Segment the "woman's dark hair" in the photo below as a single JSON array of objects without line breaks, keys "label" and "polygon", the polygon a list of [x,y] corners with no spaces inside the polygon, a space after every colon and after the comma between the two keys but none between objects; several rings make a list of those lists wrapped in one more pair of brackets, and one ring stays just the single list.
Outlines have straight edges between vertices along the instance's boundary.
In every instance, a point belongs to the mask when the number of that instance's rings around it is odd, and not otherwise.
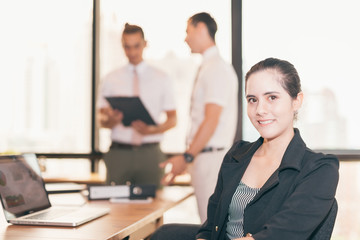
[{"label": "woman's dark hair", "polygon": [[301,91],[301,85],[299,76],[297,71],[293,65],[287,61],[274,58],[268,58],[262,61],[261,61],[253,66],[247,73],[245,77],[245,84],[249,77],[254,73],[268,69],[272,69],[278,71],[280,76],[280,83],[285,90],[287,91],[291,98],[295,99]]},{"label": "woman's dark hair", "polygon": [[215,42],[215,35],[217,30],[217,26],[216,22],[213,17],[209,14],[205,12],[200,12],[202,13],[198,13],[189,18],[189,21],[192,25],[196,27],[199,22],[203,22],[207,27],[209,34],[213,41]]},{"label": "woman's dark hair", "polygon": [[142,29],[142,28],[136,25],[132,25],[128,23],[126,23],[124,27],[124,29],[122,35],[127,34],[141,33],[142,38],[145,39],[143,30]]}]

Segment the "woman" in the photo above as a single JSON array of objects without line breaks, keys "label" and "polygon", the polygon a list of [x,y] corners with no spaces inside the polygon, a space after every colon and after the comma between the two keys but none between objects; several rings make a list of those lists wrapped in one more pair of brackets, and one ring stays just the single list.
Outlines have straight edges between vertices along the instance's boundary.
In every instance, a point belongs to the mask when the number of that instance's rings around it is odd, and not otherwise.
[{"label": "woman", "polygon": [[299,76],[293,65],[286,61],[270,58],[255,64],[245,76],[245,89],[247,104],[247,113],[250,120],[261,136],[256,142],[251,143],[243,141],[235,143],[226,155],[219,173],[217,185],[208,203],[208,218],[197,233],[196,239],[276,240],[295,239],[303,240],[311,238],[313,233],[325,218],[330,210],[335,200],[335,194],[338,181],[338,160],[335,156],[316,153],[307,148],[300,135],[299,130],[293,128],[293,123],[302,104],[303,98]]}]

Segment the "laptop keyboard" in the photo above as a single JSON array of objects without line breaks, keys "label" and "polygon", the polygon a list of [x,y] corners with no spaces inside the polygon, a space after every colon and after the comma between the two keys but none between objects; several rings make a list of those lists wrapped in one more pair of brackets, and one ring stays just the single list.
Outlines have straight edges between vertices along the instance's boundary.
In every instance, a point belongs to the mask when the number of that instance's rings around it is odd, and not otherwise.
[{"label": "laptop keyboard", "polygon": [[73,210],[67,209],[52,209],[49,211],[43,212],[41,213],[26,217],[25,219],[29,219],[44,220],[51,220],[62,216],[70,213],[74,211]]}]

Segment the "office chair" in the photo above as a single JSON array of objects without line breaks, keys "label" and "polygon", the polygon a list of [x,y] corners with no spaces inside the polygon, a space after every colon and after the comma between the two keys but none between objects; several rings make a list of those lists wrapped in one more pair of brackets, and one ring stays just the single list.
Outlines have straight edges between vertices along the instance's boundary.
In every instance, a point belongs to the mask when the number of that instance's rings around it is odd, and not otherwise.
[{"label": "office chair", "polygon": [[334,199],[334,202],[328,214],[322,223],[314,233],[310,239],[313,240],[330,240],[334,226],[336,217],[337,215],[338,207],[336,199]]}]

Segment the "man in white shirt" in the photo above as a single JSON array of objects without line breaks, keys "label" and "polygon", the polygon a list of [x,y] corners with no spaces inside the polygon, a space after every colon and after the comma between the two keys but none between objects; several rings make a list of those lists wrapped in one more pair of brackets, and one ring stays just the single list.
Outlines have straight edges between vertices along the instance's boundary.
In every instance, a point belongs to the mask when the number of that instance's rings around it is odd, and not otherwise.
[{"label": "man in white shirt", "polygon": [[237,76],[232,66],[224,61],[221,57],[215,43],[215,34],[217,30],[217,25],[214,19],[207,13],[198,13],[188,19],[187,32],[187,36],[185,40],[191,49],[192,53],[199,53],[203,55],[203,60],[196,78],[191,101],[191,129],[187,140],[188,146],[186,152],[182,155],[176,156],[169,159],[159,166],[164,167],[170,162],[172,165],[172,170],[163,179],[164,183],[171,183],[176,175],[183,173],[188,167],[191,174],[192,184],[194,188],[201,222],[205,222],[207,215],[207,205],[208,199],[214,191],[220,166],[223,158],[227,150],[233,143],[236,131],[237,122],[238,100],[238,81]]},{"label": "man in white shirt", "polygon": [[[139,26],[126,24],[122,36],[122,44],[129,63],[109,73],[103,80],[98,103],[100,126],[111,129],[111,135],[112,143],[108,153],[103,157],[107,168],[107,184],[125,184],[130,182],[132,184],[154,184],[159,185],[162,174],[162,171],[158,168],[158,164],[165,160],[165,156],[160,149],[159,142],[161,141],[163,133],[176,125],[176,110],[174,96],[173,84],[167,75],[163,72],[147,63],[143,59],[143,51],[146,46],[143,30]],[[130,126],[126,126],[122,123],[123,117],[123,113],[111,108],[105,97],[116,97],[118,96],[127,97],[138,96],[157,125],[148,125],[140,120],[133,121]],[[165,121],[161,122],[160,115],[165,112],[167,117]]]}]

